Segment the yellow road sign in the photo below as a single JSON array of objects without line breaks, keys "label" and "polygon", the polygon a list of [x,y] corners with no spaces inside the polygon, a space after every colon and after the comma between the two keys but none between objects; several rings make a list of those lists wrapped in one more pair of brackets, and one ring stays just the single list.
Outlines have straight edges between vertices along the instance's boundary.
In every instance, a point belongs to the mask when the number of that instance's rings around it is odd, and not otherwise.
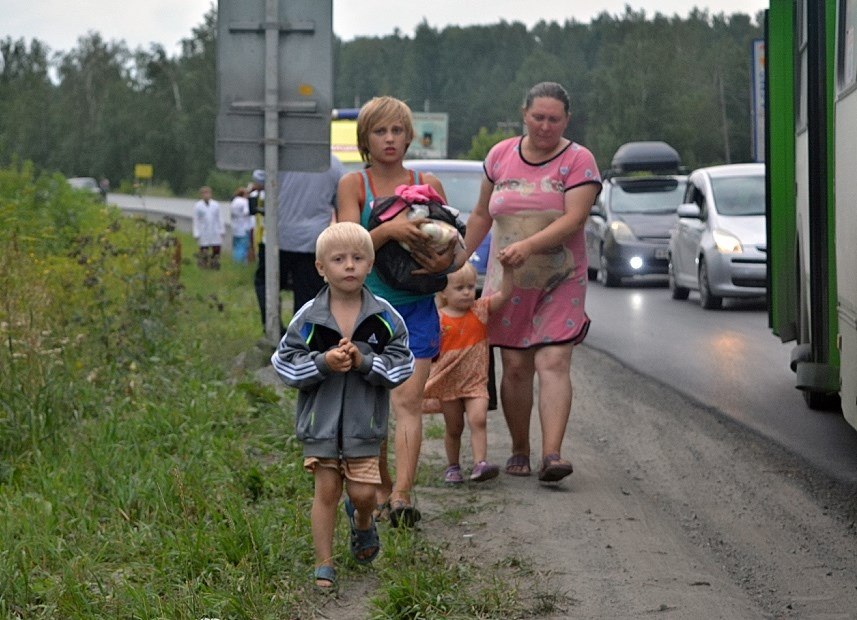
[{"label": "yellow road sign", "polygon": [[150,164],[143,164],[139,163],[135,165],[135,177],[138,179],[151,179],[153,176],[153,166]]}]

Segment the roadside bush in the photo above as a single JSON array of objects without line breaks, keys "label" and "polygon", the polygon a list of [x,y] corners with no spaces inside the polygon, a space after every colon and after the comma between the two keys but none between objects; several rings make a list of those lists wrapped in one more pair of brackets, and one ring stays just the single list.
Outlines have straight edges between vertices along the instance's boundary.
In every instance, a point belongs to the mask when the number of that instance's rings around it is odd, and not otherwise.
[{"label": "roadside bush", "polygon": [[5,370],[0,376],[0,456],[39,446],[39,442],[58,430],[66,421],[84,416],[104,399],[91,400],[93,391],[124,394],[134,390],[133,373],[116,371],[142,364],[161,344],[172,315],[171,308],[178,292],[178,265],[175,259],[176,239],[168,227],[125,217],[117,210],[70,189],[61,176],[38,175],[29,163],[0,171],[0,332],[0,366]]}]

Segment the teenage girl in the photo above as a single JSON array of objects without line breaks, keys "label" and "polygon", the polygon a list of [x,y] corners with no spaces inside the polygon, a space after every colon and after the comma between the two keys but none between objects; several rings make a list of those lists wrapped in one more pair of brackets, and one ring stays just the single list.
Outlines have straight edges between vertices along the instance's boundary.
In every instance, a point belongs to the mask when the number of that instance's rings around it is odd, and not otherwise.
[{"label": "teenage girl", "polygon": [[[378,491],[378,511],[383,519],[383,511],[388,509],[391,526],[412,526],[422,517],[412,502],[411,493],[413,489],[422,440],[422,399],[432,360],[439,352],[439,319],[432,294],[416,294],[387,286],[375,273],[370,273],[366,283],[371,292],[389,301],[405,320],[409,333],[409,345],[416,360],[414,373],[406,382],[392,391],[391,399],[395,421],[394,453],[396,478],[394,486],[388,471],[385,448],[381,453],[382,483]],[[357,222],[367,228],[372,202],[375,198],[393,195],[399,185],[429,184],[446,200],[441,182],[433,175],[415,173],[405,168],[402,162],[415,133],[411,111],[404,102],[392,97],[375,97],[362,107],[357,118],[357,136],[358,148],[366,168],[341,177],[337,194],[337,220]],[[388,242],[406,242],[425,272],[439,273],[449,268],[461,247],[456,240],[440,253],[431,246],[429,237],[418,228],[426,219],[394,218],[370,231],[376,250]]]}]

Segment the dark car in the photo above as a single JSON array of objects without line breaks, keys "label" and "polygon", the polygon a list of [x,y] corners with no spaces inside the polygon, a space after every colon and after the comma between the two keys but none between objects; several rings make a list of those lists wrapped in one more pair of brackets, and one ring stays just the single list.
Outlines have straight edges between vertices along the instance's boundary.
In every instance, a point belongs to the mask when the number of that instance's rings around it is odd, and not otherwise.
[{"label": "dark car", "polygon": [[603,173],[603,187],[585,225],[586,252],[589,265],[589,277],[609,287],[619,286],[624,278],[653,275],[667,275],[670,233],[676,222],[676,211],[685,193],[686,179],[677,151],[665,142],[627,142],[617,150],[613,158],[611,168]]},{"label": "dark car", "polygon": [[[428,172],[434,174],[442,183],[449,205],[460,212],[462,221],[466,222],[467,218],[475,206],[478,199],[481,183],[484,176],[482,162],[470,160],[434,159],[414,159],[404,161],[405,167],[420,172]],[[481,291],[487,267],[488,250],[490,245],[490,232],[471,257],[470,260],[476,268],[478,276],[477,290]]]}]

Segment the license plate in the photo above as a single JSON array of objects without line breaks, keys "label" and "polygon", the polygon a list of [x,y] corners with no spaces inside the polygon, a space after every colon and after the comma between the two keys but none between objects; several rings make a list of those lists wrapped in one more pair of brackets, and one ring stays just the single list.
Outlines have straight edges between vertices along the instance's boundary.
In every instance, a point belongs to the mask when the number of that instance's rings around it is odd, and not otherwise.
[{"label": "license plate", "polygon": [[667,259],[669,254],[669,252],[667,248],[657,248],[654,252],[654,257],[657,259]]}]

